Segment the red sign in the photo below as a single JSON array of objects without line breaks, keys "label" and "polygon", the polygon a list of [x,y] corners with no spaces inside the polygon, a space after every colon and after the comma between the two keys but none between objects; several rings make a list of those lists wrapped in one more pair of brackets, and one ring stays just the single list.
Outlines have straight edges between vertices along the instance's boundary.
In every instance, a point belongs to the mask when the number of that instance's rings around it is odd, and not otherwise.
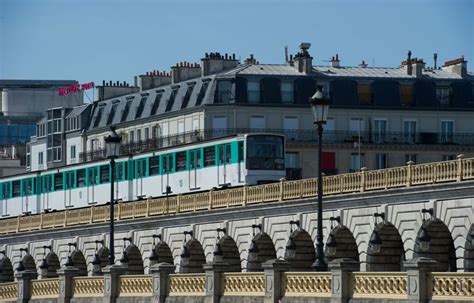
[{"label": "red sign", "polygon": [[77,92],[86,90],[94,88],[94,82],[88,82],[90,83],[79,84],[75,84],[70,86],[64,87],[60,87],[58,90],[59,95],[62,96]]}]

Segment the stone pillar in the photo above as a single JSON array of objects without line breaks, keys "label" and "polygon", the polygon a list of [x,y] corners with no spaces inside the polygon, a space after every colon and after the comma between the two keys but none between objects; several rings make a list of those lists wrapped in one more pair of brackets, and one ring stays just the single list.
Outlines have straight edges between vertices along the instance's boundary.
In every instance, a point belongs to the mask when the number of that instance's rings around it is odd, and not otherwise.
[{"label": "stone pillar", "polygon": [[289,270],[290,263],[285,260],[273,259],[274,260],[269,260],[263,263],[262,266],[264,270],[264,278],[265,290],[264,303],[278,303],[283,296],[284,289],[283,288],[283,273]]},{"label": "stone pillar", "polygon": [[61,268],[57,271],[59,278],[59,294],[58,303],[69,303],[71,298],[73,297],[73,290],[74,292],[73,285],[74,281],[73,280],[74,277],[79,275],[79,269],[71,266],[68,266]]},{"label": "stone pillar", "polygon": [[206,281],[205,284],[205,298],[204,303],[219,303],[221,297],[223,293],[224,284],[223,277],[223,272],[228,268],[229,264],[221,262],[210,262],[203,265],[205,272]]},{"label": "stone pillar", "polygon": [[152,276],[153,293],[153,297],[152,302],[165,302],[166,297],[169,295],[169,275],[175,272],[175,266],[171,264],[167,263],[158,263],[150,267],[150,272]]},{"label": "stone pillar", "polygon": [[407,272],[407,288],[408,302],[428,302],[431,297],[431,290],[429,278],[429,274],[440,264],[436,261],[429,258],[421,257],[420,258],[416,258],[404,262],[404,266]]},{"label": "stone pillar", "polygon": [[15,277],[17,280],[18,285],[16,286],[18,287],[17,292],[17,302],[20,303],[26,303],[30,300],[32,293],[31,295],[32,290],[31,283],[32,280],[37,279],[37,272],[29,270],[23,270],[25,271],[16,272]]},{"label": "stone pillar", "polygon": [[341,259],[336,259],[329,263],[328,266],[331,272],[331,303],[344,303],[348,302],[352,298],[353,292],[353,286],[351,282],[352,274],[355,271],[360,271],[360,263],[352,259],[346,258],[339,258]]},{"label": "stone pillar", "polygon": [[126,269],[119,265],[110,265],[103,268],[102,271],[104,275],[104,282],[105,282],[103,303],[115,303],[118,296],[119,292],[120,275],[124,275]]}]

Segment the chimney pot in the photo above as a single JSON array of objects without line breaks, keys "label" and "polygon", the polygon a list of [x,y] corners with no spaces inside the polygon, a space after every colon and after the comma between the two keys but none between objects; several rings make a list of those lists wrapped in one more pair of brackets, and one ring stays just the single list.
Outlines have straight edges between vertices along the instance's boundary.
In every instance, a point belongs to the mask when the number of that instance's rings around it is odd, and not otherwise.
[{"label": "chimney pot", "polygon": [[336,52],[336,61],[339,61],[338,54]]},{"label": "chimney pot", "polygon": [[235,60],[235,53],[232,54],[232,59]]},{"label": "chimney pot", "polygon": [[102,86],[105,86],[105,80],[102,81]]}]

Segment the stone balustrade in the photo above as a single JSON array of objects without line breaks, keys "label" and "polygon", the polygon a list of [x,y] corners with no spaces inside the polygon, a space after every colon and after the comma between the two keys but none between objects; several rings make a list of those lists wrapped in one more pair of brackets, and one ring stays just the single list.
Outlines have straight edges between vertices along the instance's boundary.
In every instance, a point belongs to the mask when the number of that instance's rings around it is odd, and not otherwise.
[{"label": "stone balustrade", "polygon": [[[35,280],[27,273],[17,275],[17,282],[12,282],[0,284],[0,302],[41,300],[51,302],[89,302],[101,297],[105,298],[103,302],[138,302],[152,299],[158,302],[193,302],[219,303],[226,299],[235,302],[252,302],[275,303],[282,299],[286,302],[309,302],[314,299],[320,302],[348,302],[353,299],[380,301],[393,300],[411,302],[441,301],[458,302],[470,300],[474,297],[474,273],[442,273],[429,271],[437,263],[430,259],[420,258],[404,262],[408,272],[357,272],[359,263],[349,259],[338,259],[330,263],[330,272],[286,272],[288,265],[285,260],[271,260],[264,264],[264,272],[241,273],[221,271],[229,265],[225,263],[209,263],[204,266],[206,270],[206,274],[171,274],[172,265],[163,263],[152,266],[152,275],[122,275],[124,271],[114,265],[106,273],[105,277],[74,277],[70,275],[78,270],[67,266],[58,271],[59,278],[39,280]],[[74,278],[64,279],[68,275]],[[111,282],[117,285],[107,285]]]},{"label": "stone balustrade", "polygon": [[[150,198],[146,200],[120,203],[115,206],[116,220],[128,220],[146,217],[224,208],[271,202],[278,202],[296,199],[315,197],[317,193],[317,178],[292,181],[281,181],[277,183],[253,186],[246,186],[224,190],[212,190],[208,192],[157,198]],[[371,171],[364,169],[360,172],[323,177],[324,196],[337,195],[357,192],[376,191],[415,186],[449,182],[460,182],[474,179],[474,158],[464,159],[460,157],[456,160],[398,167]],[[85,208],[66,210],[58,212],[4,219],[0,219],[0,234],[6,234],[95,223],[103,223],[109,220],[108,212],[109,206],[102,205]]]}]

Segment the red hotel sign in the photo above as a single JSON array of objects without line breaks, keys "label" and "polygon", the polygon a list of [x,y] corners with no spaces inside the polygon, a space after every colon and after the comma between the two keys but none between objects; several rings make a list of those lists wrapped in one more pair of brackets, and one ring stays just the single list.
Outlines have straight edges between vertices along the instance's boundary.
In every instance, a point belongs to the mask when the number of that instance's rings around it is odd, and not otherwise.
[{"label": "red hotel sign", "polygon": [[94,82],[88,82],[90,83],[79,84],[75,84],[70,86],[64,87],[60,87],[58,90],[59,95],[62,96],[77,92],[86,90],[94,88]]}]

